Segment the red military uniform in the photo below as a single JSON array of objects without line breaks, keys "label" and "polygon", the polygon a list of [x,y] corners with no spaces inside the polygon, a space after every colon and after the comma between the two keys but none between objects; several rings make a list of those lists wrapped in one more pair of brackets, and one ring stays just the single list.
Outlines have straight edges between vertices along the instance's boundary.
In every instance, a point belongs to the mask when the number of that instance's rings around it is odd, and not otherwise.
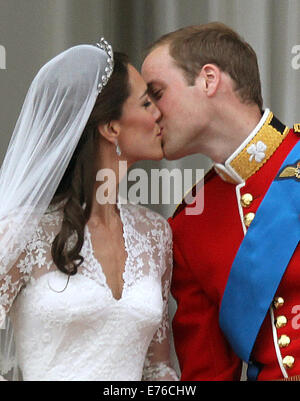
[{"label": "red military uniform", "polygon": [[[233,261],[246,232],[261,202],[287,155],[300,139],[298,123],[293,131],[282,125],[269,110],[266,110],[259,124],[246,140],[226,162],[224,166],[218,165],[204,177],[204,211],[198,215],[189,215],[185,213],[187,207],[183,201],[169,221],[173,230],[174,253],[174,266],[172,288],[172,293],[178,304],[173,324],[175,346],[182,374],[181,380],[239,380],[241,373],[241,361],[227,341],[219,325],[219,314],[222,298]],[[274,297],[274,302],[261,327],[251,357],[262,365],[258,380],[273,380],[300,375],[300,249],[299,244],[290,261]],[[273,246],[284,246],[284,237],[281,243]]]}]

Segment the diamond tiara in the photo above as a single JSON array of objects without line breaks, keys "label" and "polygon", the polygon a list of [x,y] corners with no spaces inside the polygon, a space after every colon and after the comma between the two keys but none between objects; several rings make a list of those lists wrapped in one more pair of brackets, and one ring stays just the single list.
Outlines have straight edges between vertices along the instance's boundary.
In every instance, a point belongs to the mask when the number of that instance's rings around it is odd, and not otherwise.
[{"label": "diamond tiara", "polygon": [[111,45],[102,37],[99,43],[96,43],[96,46],[101,49],[105,51],[108,57],[107,58],[107,65],[105,68],[105,73],[101,76],[101,81],[98,85],[98,92],[100,93],[103,88],[107,83],[109,79],[112,74],[114,65],[113,56],[113,50]]}]

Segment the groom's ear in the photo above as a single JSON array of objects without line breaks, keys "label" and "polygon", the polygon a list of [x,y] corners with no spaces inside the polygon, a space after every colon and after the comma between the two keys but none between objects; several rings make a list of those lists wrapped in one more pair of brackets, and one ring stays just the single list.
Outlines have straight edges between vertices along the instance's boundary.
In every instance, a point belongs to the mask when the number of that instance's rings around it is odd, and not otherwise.
[{"label": "groom's ear", "polygon": [[221,78],[221,71],[219,67],[214,64],[205,64],[202,68],[198,76],[195,81],[195,85],[197,85],[203,92],[204,93],[209,97],[214,96],[219,86]]}]

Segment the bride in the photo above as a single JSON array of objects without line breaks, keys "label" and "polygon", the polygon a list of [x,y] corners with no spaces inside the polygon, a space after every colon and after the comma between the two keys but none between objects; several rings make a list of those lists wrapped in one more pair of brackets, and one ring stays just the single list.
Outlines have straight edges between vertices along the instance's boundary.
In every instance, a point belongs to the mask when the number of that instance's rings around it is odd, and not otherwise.
[{"label": "bride", "polygon": [[118,185],[109,191],[103,191],[105,180],[97,180],[97,172],[107,169],[115,174],[116,183],[120,182],[119,163],[124,160],[129,167],[138,160],[147,159],[159,160],[163,157],[160,130],[157,122],[161,114],[148,97],[146,84],[124,55],[114,52],[106,40],[102,39],[97,46],[87,45],[75,46],[60,54],[43,66],[35,78],[28,92],[1,169],[0,182],[0,315],[1,373],[4,377],[10,370],[15,378],[27,381],[46,380],[121,380],[179,380],[169,361],[169,336],[168,301],[172,262],[172,240],[169,225],[162,216],[144,207],[123,202],[118,195]]}]

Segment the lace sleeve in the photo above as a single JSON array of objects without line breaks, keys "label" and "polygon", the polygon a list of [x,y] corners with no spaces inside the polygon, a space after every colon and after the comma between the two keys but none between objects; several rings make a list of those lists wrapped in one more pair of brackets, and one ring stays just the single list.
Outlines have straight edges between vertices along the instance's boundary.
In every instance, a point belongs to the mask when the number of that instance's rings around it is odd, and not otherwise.
[{"label": "lace sleeve", "polygon": [[147,381],[174,381],[178,380],[177,375],[170,362],[170,328],[168,308],[168,304],[170,288],[170,284],[172,271],[172,233],[169,225],[166,221],[163,239],[161,244],[165,262],[164,271],[162,278],[163,315],[162,320],[150,344],[145,361],[142,380]]},{"label": "lace sleeve", "polygon": [[[14,250],[15,256],[11,264],[8,258],[0,258],[2,265],[0,262],[0,328],[5,325],[5,317],[8,313],[16,297],[21,289],[39,269],[40,275],[44,271],[49,271],[52,265],[51,250],[51,245],[56,234],[59,231],[61,220],[59,213],[49,213],[44,215],[36,227],[29,240],[21,246]],[[7,266],[12,266],[8,271]]]},{"label": "lace sleeve", "polygon": [[9,313],[12,305],[19,292],[27,283],[31,276],[34,259],[33,255],[30,251],[30,246],[32,239],[21,247],[15,247],[8,255],[4,253],[1,254],[0,273],[0,375],[7,377],[10,380],[19,380],[19,373],[17,365],[17,357],[15,349],[13,328],[10,320]]},{"label": "lace sleeve", "polygon": [[23,251],[14,266],[5,274],[0,274],[0,375],[5,375],[10,372],[9,378],[16,380],[18,375],[17,360],[14,346],[13,335],[13,329],[8,314],[13,303],[13,302],[20,290],[28,280],[30,276],[30,271],[26,268],[27,264],[26,259],[27,259],[25,251]]}]

